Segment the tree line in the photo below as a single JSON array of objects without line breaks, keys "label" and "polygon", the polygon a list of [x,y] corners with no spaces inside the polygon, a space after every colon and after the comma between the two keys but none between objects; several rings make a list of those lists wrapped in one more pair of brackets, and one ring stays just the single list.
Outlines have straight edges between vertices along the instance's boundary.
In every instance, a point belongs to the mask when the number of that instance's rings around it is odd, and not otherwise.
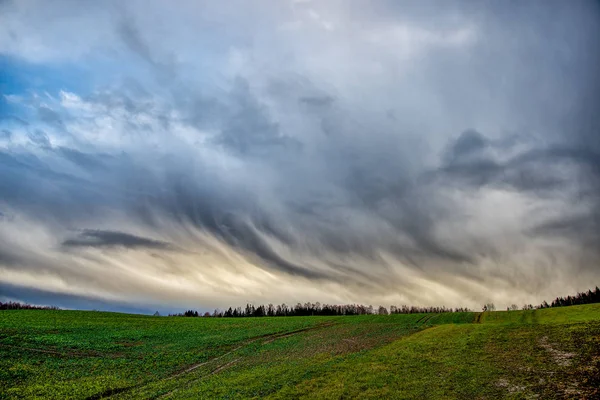
[{"label": "tree line", "polygon": [[15,302],[10,301],[4,303],[0,301],[0,310],[28,310],[32,309],[43,310],[59,310],[59,308],[54,306],[41,306],[26,304]]},{"label": "tree line", "polygon": [[579,305],[596,303],[600,303],[600,289],[597,285],[594,290],[589,290],[586,292],[580,292],[573,296],[562,297],[558,297],[549,304],[545,300],[538,308],[564,307],[563,306]]},{"label": "tree line", "polygon": [[[530,310],[577,305],[600,303],[600,289],[596,286],[594,290],[589,290],[585,292],[580,292],[573,296],[562,297],[558,297],[550,303],[543,301],[540,305],[534,306],[531,304],[526,304],[521,307],[521,310]],[[519,310],[519,307],[515,304],[510,305],[512,306],[507,307],[507,311]],[[484,305],[483,311],[493,311],[494,309],[487,308],[491,305]],[[492,303],[491,307],[493,307]]]},{"label": "tree line", "polygon": [[[450,308],[443,306],[438,307],[396,306],[390,305],[389,309],[383,306],[376,308],[370,305],[368,306],[356,304],[342,305],[333,305],[307,302],[303,304],[299,303],[294,306],[283,304],[274,306],[273,304],[255,306],[249,303],[244,307],[230,307],[226,310],[215,309],[212,313],[206,312],[202,314],[194,310],[188,310],[183,313],[169,314],[169,316],[190,317],[223,317],[227,318],[242,317],[285,316],[344,316],[380,314],[378,315],[399,314],[431,313],[468,312],[472,310],[464,307]],[[596,303],[600,303],[600,289],[597,285],[594,290],[589,290],[585,292],[580,292],[573,296],[558,297],[550,303],[545,301],[536,307],[528,303],[520,308],[526,310]],[[30,309],[45,310],[61,310],[55,306],[42,306],[10,301],[8,302],[0,302],[0,310],[26,310]],[[483,306],[483,311],[495,311],[494,303],[489,303]],[[517,305],[513,304],[506,309],[510,311],[520,309]]]},{"label": "tree line", "polygon": [[[473,311],[465,307],[449,308],[443,306],[439,307],[397,306],[390,305],[389,309],[383,306],[375,307],[355,304],[345,305],[336,305],[322,304],[318,303],[299,303],[294,306],[283,304],[274,306],[273,304],[255,306],[249,303],[244,307],[230,307],[226,310],[216,309],[212,312],[199,313],[193,310],[188,310],[183,313],[169,314],[169,316],[190,317],[220,317],[227,318],[244,317],[285,316],[343,316],[380,314],[378,315],[399,314],[429,313],[467,312]],[[545,308],[596,303],[600,303],[600,288],[596,287],[596,289],[578,293],[574,296],[558,297],[550,303],[545,301],[537,306],[526,304],[520,307],[515,304],[507,307],[507,311],[520,310],[529,310]],[[496,311],[494,303],[487,303],[482,307],[482,311]]]},{"label": "tree line", "polygon": [[203,314],[193,310],[188,310],[183,313],[173,314],[169,314],[169,316],[191,317],[200,317],[198,316],[231,318],[240,317],[261,317],[268,316],[272,317],[281,316],[346,316],[380,314],[378,315],[399,314],[428,313],[465,312],[470,310],[462,307],[458,308],[448,308],[444,306],[438,307],[396,306],[392,306],[388,309],[383,306],[379,306],[376,310],[372,305],[367,306],[358,304],[338,305],[321,304],[317,303],[299,303],[294,306],[289,306],[284,303],[276,306],[272,304],[256,306],[248,303],[245,307],[230,307],[226,310],[215,309],[212,314],[207,312]]}]

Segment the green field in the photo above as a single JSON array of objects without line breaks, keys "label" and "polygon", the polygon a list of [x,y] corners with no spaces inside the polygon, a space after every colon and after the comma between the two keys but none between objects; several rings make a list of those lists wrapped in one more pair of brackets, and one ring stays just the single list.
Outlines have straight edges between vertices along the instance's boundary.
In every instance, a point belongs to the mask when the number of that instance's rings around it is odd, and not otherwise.
[{"label": "green field", "polygon": [[336,317],[214,318],[172,318],[97,312],[32,310],[0,311],[0,399],[31,398],[49,399],[152,398],[305,398],[322,399],[355,398],[460,399],[533,398],[600,398],[600,304],[526,311]]}]

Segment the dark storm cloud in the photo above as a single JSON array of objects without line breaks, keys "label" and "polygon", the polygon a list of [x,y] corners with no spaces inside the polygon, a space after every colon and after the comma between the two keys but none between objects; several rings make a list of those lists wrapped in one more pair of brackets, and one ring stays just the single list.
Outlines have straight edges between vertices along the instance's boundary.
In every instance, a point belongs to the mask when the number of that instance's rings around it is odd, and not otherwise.
[{"label": "dark storm cloud", "polygon": [[146,42],[142,40],[133,20],[131,18],[120,21],[117,28],[118,32],[124,43],[128,46],[130,50],[138,55],[143,59],[151,64],[155,63],[152,53]]},{"label": "dark storm cloud", "polygon": [[[558,2],[512,6],[455,2],[408,4],[378,2],[371,5],[299,4],[290,15],[280,15],[275,7],[259,25],[233,14],[225,23],[239,34],[223,35],[220,10],[202,30],[179,33],[180,22],[193,8],[153,10],[172,35],[156,35],[156,20],[146,21],[143,9],[113,15],[101,37],[115,38],[107,53],[115,65],[134,66],[127,81],[49,107],[38,103],[35,126],[10,135],[11,141],[25,137],[36,146],[0,148],[0,205],[60,232],[81,232],[61,242],[64,248],[124,248],[154,251],[175,250],[199,251],[205,245],[197,236],[205,235],[268,271],[297,282],[342,283],[359,294],[408,292],[411,273],[442,285],[447,276],[478,282],[488,293],[496,276],[509,283],[515,292],[536,281],[535,265],[512,271],[510,265],[523,265],[516,252],[522,234],[532,239],[551,238],[588,247],[599,237],[600,171],[597,58],[597,6],[581,2],[570,8]],[[522,197],[547,213],[530,221],[512,221]],[[545,250],[526,242],[527,249],[541,265],[546,260]],[[489,195],[501,195],[500,205],[486,202]],[[0,264],[14,265],[7,252]],[[521,272],[523,284],[514,283]]]},{"label": "dark storm cloud", "polygon": [[[257,210],[252,194],[244,193],[234,189],[222,187],[218,182],[203,181],[203,177],[196,177],[201,178],[191,182],[186,179],[178,182],[175,178],[168,185],[164,195],[153,194],[149,197],[141,196],[137,199],[143,200],[144,207],[132,204],[136,213],[142,218],[151,215],[152,211],[159,210],[182,224],[191,223],[199,229],[209,233],[227,243],[234,248],[239,249],[262,260],[269,268],[291,274],[313,279],[323,279],[331,276],[318,271],[311,270],[310,266],[301,266],[278,255],[263,238],[261,233],[274,237],[283,242],[291,243],[292,238],[287,235],[275,224],[268,222],[268,217],[260,215],[264,212]],[[149,217],[146,221],[157,229],[161,228]]]},{"label": "dark storm cloud", "polygon": [[[52,219],[76,227],[85,220],[84,216],[100,206],[106,206],[118,199],[122,206],[156,228],[161,229],[150,216],[154,210],[168,215],[182,223],[190,223],[240,249],[258,257],[267,263],[269,267],[295,275],[313,278],[325,278],[323,274],[295,264],[278,256],[260,236],[256,231],[240,218],[236,218],[232,212],[243,215],[245,219],[260,221],[259,215],[252,203],[252,197],[233,190],[220,187],[219,182],[211,181],[206,177],[193,181],[185,178],[178,166],[166,160],[164,166],[173,174],[165,181],[161,181],[146,171],[137,170],[127,156],[112,157],[102,154],[87,154],[70,148],[58,148],[48,154],[71,161],[80,168],[95,173],[94,183],[75,176],[54,170],[52,164],[45,164],[37,157],[0,153],[0,163],[7,167],[3,169],[6,178],[0,185],[5,194],[4,200],[10,204],[42,219]],[[110,247],[143,248],[163,250],[178,250],[172,244],[116,231],[84,230],[77,237],[65,240],[63,247]],[[56,197],[50,192],[45,194],[44,202],[40,203],[34,193],[38,193],[41,187],[59,187],[61,195]],[[122,188],[120,181],[124,184],[130,179],[128,191],[113,192],[116,187]],[[120,179],[113,176],[114,171],[119,171]],[[266,231],[274,235],[276,230],[272,228]],[[28,179],[15,179],[26,175]]]},{"label": "dark storm cloud", "polygon": [[566,236],[577,240],[582,239],[595,238],[594,242],[590,240],[589,244],[598,243],[597,239],[600,239],[600,214],[595,215],[574,216],[557,219],[549,221],[534,228],[532,234],[546,235],[558,237]]},{"label": "dark storm cloud", "polygon": [[105,170],[108,166],[113,157],[107,154],[101,154],[91,155],[71,148],[63,147],[57,147],[55,150],[59,157],[63,157],[67,160],[79,166],[80,167],[89,171],[101,170]]},{"label": "dark storm cloud", "polygon": [[486,149],[492,149],[499,153],[505,152],[514,153],[506,143],[494,143],[479,133],[475,134],[471,131],[462,135],[450,145],[444,157],[446,162],[436,174],[442,183],[451,185],[456,184],[479,188],[488,186],[508,189],[520,193],[525,193],[541,199],[548,199],[569,196],[572,209],[584,203],[590,206],[586,212],[575,216],[567,209],[564,216],[552,219],[540,224],[529,231],[532,236],[545,236],[568,239],[582,246],[583,251],[594,253],[594,263],[600,262],[600,251],[596,245],[600,237],[600,184],[600,153],[592,140],[588,141],[565,134],[565,141],[549,146],[542,144],[508,157],[504,160],[496,160],[491,152],[485,153]]},{"label": "dark storm cloud", "polygon": [[176,66],[171,58],[165,58],[164,55],[160,58],[155,54],[141,34],[137,27],[134,19],[126,13],[117,25],[117,33],[129,50],[146,62],[153,68],[157,78],[161,84],[171,83],[176,73]]},{"label": "dark storm cloud", "polygon": [[445,155],[446,163],[460,162],[461,159],[471,156],[475,156],[485,149],[489,144],[487,139],[480,133],[474,130],[467,130],[460,135],[450,146]]},{"label": "dark storm cloud", "polygon": [[312,279],[332,279],[332,275],[317,271],[309,267],[303,267],[285,259],[276,253],[266,241],[255,230],[243,223],[239,223],[234,220],[229,220],[229,224],[224,224],[219,231],[219,234],[223,235],[228,242],[234,246],[242,248],[257,256],[262,260],[268,263],[272,267],[285,273]]},{"label": "dark storm cloud", "polygon": [[300,97],[299,100],[300,102],[310,106],[317,107],[327,107],[331,105],[334,101],[334,98],[330,96],[325,95],[323,96],[308,96]]},{"label": "dark storm cloud", "polygon": [[[49,158],[41,158],[33,154],[0,151],[0,188],[3,203],[42,220],[58,220],[69,225],[73,221],[83,217],[102,204],[108,205],[114,202],[109,190],[102,191],[100,186],[111,186],[102,182],[100,175],[96,176],[100,181],[94,182],[75,174],[71,171],[65,171],[55,166],[56,159],[52,156],[64,154],[64,149],[55,150],[48,148],[47,136],[42,136],[42,149]],[[84,163],[87,158],[88,167],[97,162],[94,156],[80,153],[78,163]]]},{"label": "dark storm cloud", "polygon": [[6,249],[0,249],[0,265],[6,265],[15,266],[21,264],[21,260],[17,257],[15,256],[11,253],[4,250]]},{"label": "dark storm cloud", "polygon": [[224,117],[225,124],[221,133],[217,139],[218,143],[233,151],[243,154],[256,155],[264,155],[269,153],[301,149],[301,143],[281,133],[278,125],[270,120],[265,108],[253,95],[250,90],[249,85],[244,79],[237,78],[230,95],[231,101],[227,113]]},{"label": "dark storm cloud", "polygon": [[42,147],[50,147],[50,141],[48,136],[44,131],[37,129],[35,130],[29,134],[29,139],[34,143]]},{"label": "dark storm cloud", "polygon": [[66,247],[96,247],[100,248],[107,247],[121,247],[133,249],[136,248],[143,248],[165,250],[173,249],[170,243],[138,236],[131,234],[117,231],[95,230],[87,229],[78,234],[77,237],[63,241],[62,245]]},{"label": "dark storm cloud", "polygon": [[58,113],[51,109],[45,106],[40,106],[37,110],[40,120],[50,125],[56,125],[60,129],[64,129],[64,125],[61,117]]},{"label": "dark storm cloud", "polygon": [[[586,183],[592,182],[600,176],[600,154],[591,147],[562,147],[566,146],[581,146],[578,142],[566,143],[561,146],[546,146],[542,144],[537,148],[528,150],[512,155],[512,149],[504,143],[495,144],[481,134],[474,131],[467,131],[458,137],[449,147],[444,156],[446,162],[440,169],[443,179],[452,179],[469,185],[478,186],[492,185],[508,187],[518,191],[528,191],[541,194],[548,190],[556,190],[575,177],[583,178]],[[509,156],[504,160],[500,160],[491,152],[483,152],[487,149],[492,150],[504,157]],[[558,174],[566,169],[575,170],[567,174]]]}]

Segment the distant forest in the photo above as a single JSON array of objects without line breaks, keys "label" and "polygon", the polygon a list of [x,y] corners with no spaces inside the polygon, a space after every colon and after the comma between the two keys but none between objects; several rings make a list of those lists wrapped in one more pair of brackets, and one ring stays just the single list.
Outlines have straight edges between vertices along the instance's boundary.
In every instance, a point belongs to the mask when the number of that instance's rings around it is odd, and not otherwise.
[{"label": "distant forest", "polygon": [[[169,316],[186,317],[223,317],[227,318],[238,317],[290,316],[344,316],[377,314],[381,315],[396,314],[467,312],[472,310],[463,307],[453,308],[440,307],[390,306],[389,310],[382,306],[377,307],[354,304],[350,305],[334,305],[322,304],[318,303],[299,303],[294,306],[283,304],[275,306],[272,304],[255,306],[249,303],[244,307],[229,308],[225,311],[217,309],[211,313],[207,312],[203,313],[189,309],[183,313],[169,314]],[[574,296],[558,297],[550,303],[545,301],[538,306],[526,305],[520,307],[524,310],[549,308],[596,303],[600,303],[600,288],[596,286],[594,290],[578,293]],[[61,310],[55,306],[39,306],[10,301],[12,302],[0,302],[0,310]],[[483,306],[483,311],[492,311],[496,309],[492,303]],[[513,304],[507,310],[518,310],[519,307]]]},{"label": "distant forest", "polygon": [[[227,318],[236,317],[292,316],[343,316],[377,314],[381,315],[396,314],[431,313],[464,312],[472,311],[467,308],[426,307],[406,306],[391,306],[388,311],[387,307],[380,306],[376,309],[371,306],[357,305],[322,305],[318,303],[299,303],[294,306],[283,304],[275,306],[271,304],[255,306],[249,303],[244,307],[230,307],[225,311],[217,309],[212,313],[206,312],[202,314],[194,310],[188,310],[183,313],[169,314],[169,316],[186,317],[223,317]],[[596,303],[600,303],[600,290],[597,286],[594,291],[590,290],[566,297],[558,297],[549,304],[545,301],[537,306],[525,305],[520,308],[524,310]],[[492,311],[496,309],[492,303],[483,306],[483,311]],[[519,310],[518,306],[512,305],[507,310]]]},{"label": "distant forest", "polygon": [[600,289],[597,285],[594,291],[590,290],[586,292],[577,293],[575,296],[558,297],[549,304],[545,300],[538,308],[560,307],[565,306],[578,305],[596,303],[600,303]]},{"label": "distant forest", "polygon": [[59,310],[59,308],[54,306],[41,306],[25,304],[17,302],[0,302],[0,310],[22,310],[26,309],[47,310]]},{"label": "distant forest", "polygon": [[357,305],[330,305],[326,304],[322,305],[318,303],[307,303],[303,304],[299,303],[294,306],[288,306],[285,304],[275,306],[272,304],[255,306],[251,304],[247,304],[244,308],[240,307],[234,308],[230,307],[224,311],[216,309],[212,314],[207,312],[203,314],[193,310],[189,310],[183,313],[177,314],[171,314],[168,316],[199,317],[197,316],[226,317],[252,317],[275,316],[344,316],[359,315],[378,314],[382,315],[393,314],[430,313],[437,313],[469,311],[467,308],[457,308],[455,309],[443,307],[413,307],[403,306],[399,307],[391,306],[389,310],[382,306],[375,309],[371,306]]}]

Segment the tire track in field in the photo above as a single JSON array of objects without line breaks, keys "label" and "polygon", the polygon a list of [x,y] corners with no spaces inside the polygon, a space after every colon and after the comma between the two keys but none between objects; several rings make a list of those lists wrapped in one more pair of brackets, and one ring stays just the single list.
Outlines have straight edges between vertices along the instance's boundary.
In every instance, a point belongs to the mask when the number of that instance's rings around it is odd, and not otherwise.
[{"label": "tire track in field", "polygon": [[118,388],[110,388],[106,390],[87,397],[83,400],[99,400],[105,398],[107,398],[113,395],[121,393],[132,390],[140,386],[141,385],[133,385],[131,386],[124,387]]},{"label": "tire track in field", "polygon": [[439,314],[432,314],[434,313],[426,315],[425,315],[419,319],[416,323],[418,325],[423,325],[433,318],[435,316]]},{"label": "tire track in field", "polygon": [[[268,334],[259,336],[245,341],[231,350],[219,356],[201,363],[196,364],[179,373],[163,379],[166,380],[170,380],[179,377],[207,364],[225,357],[250,344],[266,338],[265,344],[273,342],[275,340],[292,336],[301,333],[329,327],[335,325],[337,322],[328,322],[326,323],[317,325],[288,332]],[[238,362],[240,357],[218,367],[209,373],[191,381],[184,383],[186,387],[200,380],[216,374]],[[162,399],[167,397],[178,391],[181,388],[176,388],[155,398],[156,399]]]},{"label": "tire track in field", "polygon": [[32,348],[5,344],[0,344],[0,347],[11,348],[27,351],[56,355],[62,357],[101,357],[107,355],[97,352],[89,352],[65,351]]},{"label": "tire track in field", "polygon": [[[233,353],[250,344],[266,338],[269,343],[277,339],[288,337],[296,334],[328,327],[338,324],[332,321],[317,325],[288,332],[284,332],[261,335],[241,342],[239,345],[225,353],[203,362],[192,365],[184,370],[164,378],[157,380],[160,381],[167,381],[175,379],[187,374],[203,366],[223,358]],[[105,398],[109,398],[113,395],[119,394],[144,387],[157,381],[119,388],[112,388],[88,397],[84,400],[97,400]],[[216,374],[237,363],[240,359],[239,358],[219,366],[208,374],[200,377],[188,383],[189,384]],[[159,396],[151,398],[158,399],[165,398],[179,389],[177,388]]]},{"label": "tire track in field", "polygon": [[479,313],[477,313],[477,315],[475,319],[474,323],[479,324],[483,323],[482,322],[483,312]]},{"label": "tire track in field", "polygon": [[[200,380],[216,374],[233,365],[239,361],[241,359],[237,358],[229,362],[218,367],[212,371],[208,374],[200,377],[191,381],[187,382],[185,386],[187,387],[188,386],[199,381]],[[179,390],[181,388],[176,388],[164,394],[157,397],[152,398],[154,399],[162,399],[167,397],[173,394]]]},{"label": "tire track in field", "polygon": [[267,339],[267,344],[277,339],[291,336],[296,334],[314,330],[331,326],[335,324],[335,322],[330,322],[310,327],[304,328],[289,332],[266,334],[244,341],[233,349],[221,355],[203,362],[195,364],[180,372],[174,374],[164,379],[168,380],[173,379],[190,372],[202,366],[225,357],[246,346],[252,343],[263,339]]}]

